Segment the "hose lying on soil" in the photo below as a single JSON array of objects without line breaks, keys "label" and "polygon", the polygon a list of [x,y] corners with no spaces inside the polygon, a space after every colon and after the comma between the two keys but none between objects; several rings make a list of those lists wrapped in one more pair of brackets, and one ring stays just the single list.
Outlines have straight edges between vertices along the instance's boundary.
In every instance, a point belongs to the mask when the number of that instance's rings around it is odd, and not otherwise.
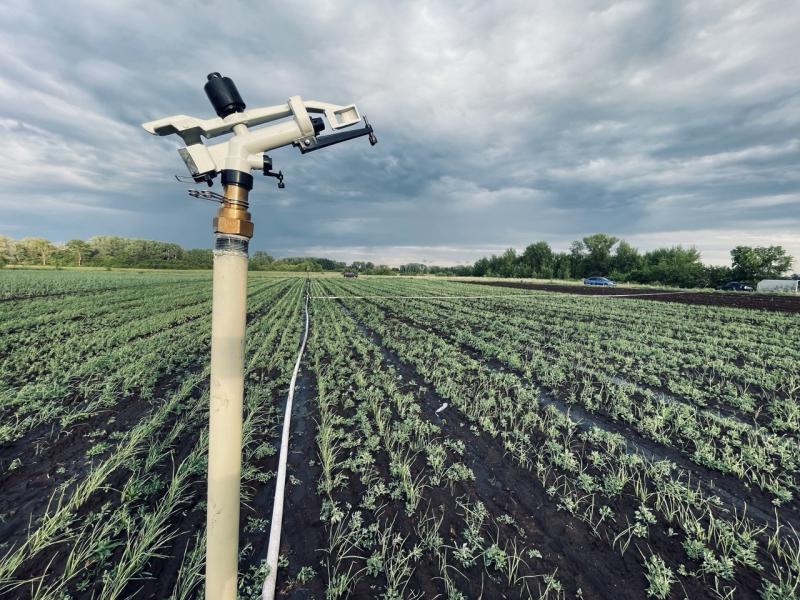
[{"label": "hose lying on soil", "polygon": [[309,294],[307,288],[305,298],[305,329],[300,349],[298,354],[290,384],[285,411],[277,475],[267,556],[268,573],[262,588],[262,600],[274,600],[275,593],[283,511],[288,449],[293,398],[298,374],[309,331],[309,315],[308,308]]}]

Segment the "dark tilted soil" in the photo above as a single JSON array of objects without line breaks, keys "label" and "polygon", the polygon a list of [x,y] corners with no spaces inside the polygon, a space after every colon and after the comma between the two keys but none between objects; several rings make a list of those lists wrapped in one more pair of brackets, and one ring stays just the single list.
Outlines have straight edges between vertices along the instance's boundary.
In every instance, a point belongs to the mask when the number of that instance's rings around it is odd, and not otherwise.
[{"label": "dark tilted soil", "polygon": [[564,284],[544,284],[515,281],[458,281],[462,283],[489,286],[584,295],[622,296],[636,299],[696,305],[702,305],[749,309],[755,309],[793,313],[800,313],[800,295],[763,294],[752,292],[709,292],[669,290],[658,288],[583,286]]}]

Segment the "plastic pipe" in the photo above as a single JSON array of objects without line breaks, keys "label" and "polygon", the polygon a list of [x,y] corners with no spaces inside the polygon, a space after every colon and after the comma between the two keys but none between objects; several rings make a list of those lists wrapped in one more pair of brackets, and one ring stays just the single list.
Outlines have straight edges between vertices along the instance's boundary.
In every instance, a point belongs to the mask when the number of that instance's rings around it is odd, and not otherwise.
[{"label": "plastic pipe", "polygon": [[305,298],[305,329],[303,338],[294,368],[287,399],[283,427],[277,475],[267,556],[268,573],[262,587],[262,600],[274,600],[277,576],[277,565],[279,557],[287,462],[293,399],[296,382],[309,331],[309,315],[308,308],[309,294],[307,288]]},{"label": "plastic pipe", "polygon": [[248,238],[236,235],[217,234],[214,253],[212,315],[208,471],[207,542],[205,596],[208,600],[236,600],[237,591],[243,398],[244,386],[244,338],[246,322],[247,273],[248,267]]}]

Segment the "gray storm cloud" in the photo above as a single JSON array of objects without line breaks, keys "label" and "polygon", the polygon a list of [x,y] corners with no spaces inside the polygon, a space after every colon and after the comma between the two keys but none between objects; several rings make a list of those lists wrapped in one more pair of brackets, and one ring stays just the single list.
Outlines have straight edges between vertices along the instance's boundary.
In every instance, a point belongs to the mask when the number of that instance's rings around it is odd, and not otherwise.
[{"label": "gray storm cloud", "polygon": [[208,246],[212,207],[190,199],[171,175],[183,172],[176,141],[149,137],[138,124],[170,114],[212,115],[202,89],[206,73],[217,70],[233,77],[249,106],[275,104],[292,95],[341,103],[356,102],[377,128],[380,145],[354,142],[302,157],[289,148],[272,155],[286,175],[287,188],[278,192],[272,180],[256,181],[253,208],[257,231],[253,246],[280,254],[312,253],[393,263],[422,260],[453,264],[542,238],[563,249],[574,238],[599,230],[619,235],[644,248],[676,243],[697,245],[708,262],[724,262],[732,245],[782,243],[800,259],[800,62],[800,4],[783,2],[614,2],[236,3],[76,2],[42,3],[10,1],[0,13],[0,208],[0,235],[43,235],[54,240],[112,234],[176,241],[186,246]]}]

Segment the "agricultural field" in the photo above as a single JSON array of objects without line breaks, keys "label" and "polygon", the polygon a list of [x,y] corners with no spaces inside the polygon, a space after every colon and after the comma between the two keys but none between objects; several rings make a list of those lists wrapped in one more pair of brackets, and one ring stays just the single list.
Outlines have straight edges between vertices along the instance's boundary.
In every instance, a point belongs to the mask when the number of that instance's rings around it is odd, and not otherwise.
[{"label": "agricultural field", "polygon": [[[7,298],[0,306],[0,598],[193,598],[202,587],[204,527],[211,285],[210,274],[112,273],[49,273],[37,284],[34,274],[26,274],[27,287],[19,282],[20,273],[0,273]],[[242,532],[243,597],[254,596],[264,576],[256,572],[262,544],[271,495],[265,488],[272,474],[273,441],[281,401],[289,381],[300,335],[304,280],[252,276],[249,284],[246,415],[245,420]]]},{"label": "agricultural field", "polygon": [[[311,327],[295,400],[278,588],[280,598],[326,598],[742,599],[789,600],[800,595],[800,347],[796,343],[800,314],[607,295],[594,296],[427,279],[265,277],[251,273],[249,287],[243,497],[240,555],[240,598],[258,598],[263,577],[283,403],[303,330],[303,298],[308,293]],[[202,595],[205,472],[211,277],[207,274],[99,273],[0,279],[0,598],[195,598]]]}]

